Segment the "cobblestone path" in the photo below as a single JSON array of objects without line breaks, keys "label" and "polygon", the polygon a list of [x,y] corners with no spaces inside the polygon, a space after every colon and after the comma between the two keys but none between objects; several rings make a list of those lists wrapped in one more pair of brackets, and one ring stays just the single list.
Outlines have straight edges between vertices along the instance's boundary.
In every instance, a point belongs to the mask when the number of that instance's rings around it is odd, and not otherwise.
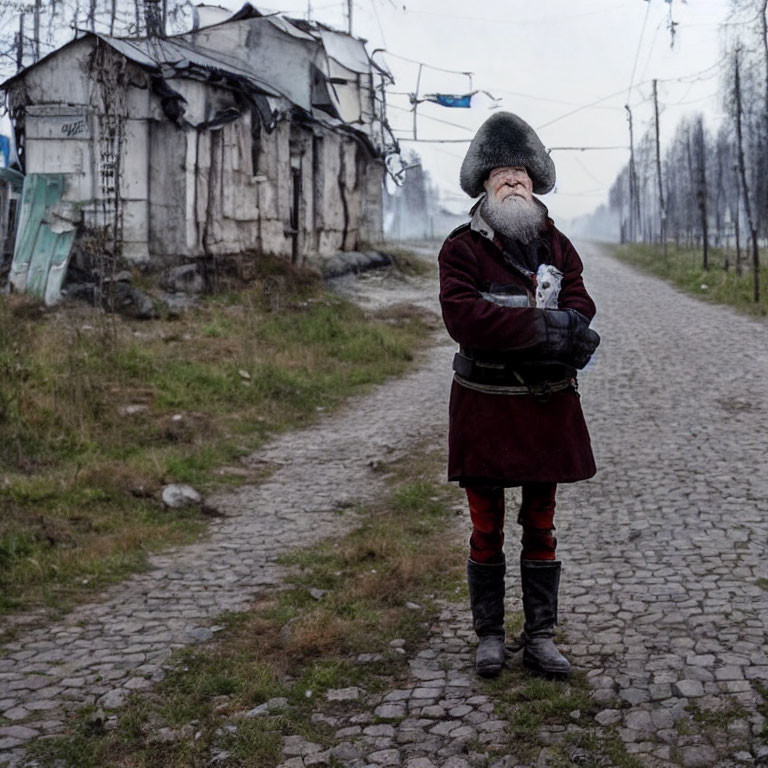
[{"label": "cobblestone path", "polygon": [[[559,553],[564,563],[561,609],[574,665],[587,670],[597,699],[605,702],[595,727],[615,726],[625,744],[645,765],[728,766],[768,762],[756,683],[768,684],[768,593],[757,580],[768,578],[768,475],[764,470],[768,446],[768,327],[723,308],[700,303],[602,256],[596,247],[584,247],[588,284],[601,309],[596,326],[604,338],[596,360],[582,376],[583,397],[600,469],[594,480],[560,489],[558,520]],[[95,700],[109,708],[163,676],[163,664],[174,648],[210,638],[218,612],[245,609],[258,589],[281,582],[282,573],[274,561],[281,549],[308,543],[350,524],[348,514],[341,522],[333,510],[381,490],[372,464],[395,457],[426,437],[443,441],[452,344],[442,336],[417,372],[378,388],[313,427],[279,438],[252,459],[276,467],[268,482],[213,499],[228,516],[215,522],[205,542],[152,559],[152,569],[110,590],[103,601],[81,607],[53,626],[24,633],[3,649],[0,659],[0,716],[11,725],[0,725],[0,765],[20,763],[23,744],[41,734],[60,732],[67,711]],[[487,760],[477,746],[503,740],[504,723],[493,718],[491,702],[478,689],[471,670],[471,640],[466,606],[445,606],[429,646],[412,659],[413,685],[370,700],[362,693],[356,722],[340,723],[335,759],[348,767],[394,765],[416,768],[515,767],[513,758]],[[330,756],[303,742],[287,739],[285,768],[327,764]],[[686,710],[689,705],[718,712],[728,727],[699,729]],[[397,296],[434,306],[434,299],[406,284]],[[511,578],[508,601],[517,607],[517,584]],[[405,716],[398,724],[376,723],[376,719]],[[537,764],[549,765],[545,748]]]},{"label": "cobblestone path", "polygon": [[[617,696],[630,706],[624,711],[602,713],[602,722],[617,721],[628,749],[665,760],[675,755],[685,766],[729,765],[768,763],[766,740],[759,737],[764,720],[756,711],[758,684],[768,685],[768,428],[768,327],[725,308],[699,302],[607,258],[590,259],[589,284],[595,286],[599,308],[597,328],[604,338],[593,368],[584,379],[584,400],[600,470],[594,480],[562,489],[558,553],[564,561],[567,630],[576,664],[587,668],[600,697]],[[705,734],[680,734],[675,726],[687,705],[736,712],[731,702],[742,705],[747,714],[732,719],[727,740],[721,732],[710,744]]]}]

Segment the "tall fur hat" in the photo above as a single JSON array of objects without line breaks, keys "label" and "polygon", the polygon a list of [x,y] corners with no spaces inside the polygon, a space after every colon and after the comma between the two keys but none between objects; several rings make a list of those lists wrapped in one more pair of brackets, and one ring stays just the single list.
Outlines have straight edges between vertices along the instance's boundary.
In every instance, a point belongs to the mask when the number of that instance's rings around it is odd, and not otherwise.
[{"label": "tall fur hat", "polygon": [[518,116],[508,112],[497,112],[487,119],[479,129],[470,145],[461,167],[460,176],[460,184],[463,191],[474,199],[483,193],[483,183],[494,168],[510,166],[524,166],[533,182],[533,192],[537,194],[545,194],[553,189],[556,177],[554,163],[541,141],[531,126]]}]

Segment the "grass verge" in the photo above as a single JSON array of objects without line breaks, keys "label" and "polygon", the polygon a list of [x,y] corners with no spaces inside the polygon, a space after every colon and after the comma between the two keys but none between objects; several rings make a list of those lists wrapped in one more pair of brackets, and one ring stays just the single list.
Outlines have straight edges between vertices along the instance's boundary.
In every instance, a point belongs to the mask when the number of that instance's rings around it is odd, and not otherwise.
[{"label": "grass verge", "polygon": [[[0,615],[35,609],[61,610],[143,567],[148,551],[188,542],[205,530],[205,510],[169,511],[158,500],[164,483],[189,482],[204,492],[220,484],[260,480],[259,471],[248,471],[238,460],[259,447],[272,434],[304,424],[369,385],[404,372],[427,339],[427,320],[416,312],[389,317],[369,316],[346,300],[326,292],[316,280],[279,262],[264,262],[264,274],[244,289],[211,296],[177,320],[129,321],[105,315],[74,303],[48,310],[22,296],[0,296]],[[281,289],[280,311],[269,311],[264,290],[266,282]]]},{"label": "grass verge", "polygon": [[[175,657],[173,671],[149,693],[135,693],[116,717],[88,707],[77,716],[67,737],[39,740],[32,749],[41,766],[169,768],[210,765],[217,760],[228,766],[271,768],[281,762],[283,736],[297,735],[328,748],[336,742],[333,729],[313,715],[320,707],[327,717],[356,703],[327,703],[323,694],[330,689],[357,685],[369,692],[387,690],[408,673],[407,656],[389,648],[389,641],[402,638],[409,653],[426,638],[435,608],[425,596],[452,596],[463,579],[463,564],[447,528],[455,489],[428,482],[421,470],[434,459],[394,467],[392,493],[379,504],[363,510],[362,525],[342,538],[285,556],[295,572],[288,589],[271,593],[247,613],[225,619],[226,628],[204,647],[185,650]],[[359,663],[358,654],[381,653],[375,663]],[[266,711],[259,716],[245,714],[266,703]],[[406,602],[419,598],[420,610],[407,609]]]},{"label": "grass verge", "polygon": [[[702,299],[731,306],[742,312],[757,316],[768,316],[768,267],[761,268],[761,302],[756,304],[753,300],[752,273],[745,267],[742,275],[737,275],[733,267],[733,253],[730,257],[730,268],[725,271],[726,253],[721,249],[710,249],[709,270],[704,270],[701,265],[702,255],[698,249],[669,246],[666,258],[660,246],[633,243],[613,246],[613,254],[621,260],[653,274]],[[764,265],[768,256],[764,253],[760,256]]]}]

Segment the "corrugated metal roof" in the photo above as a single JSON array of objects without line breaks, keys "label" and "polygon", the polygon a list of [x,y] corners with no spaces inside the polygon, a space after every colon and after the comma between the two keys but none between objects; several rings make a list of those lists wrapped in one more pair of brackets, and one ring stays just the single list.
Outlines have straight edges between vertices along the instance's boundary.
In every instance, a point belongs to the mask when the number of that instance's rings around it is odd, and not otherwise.
[{"label": "corrugated metal roof", "polygon": [[[364,41],[315,22],[288,19],[281,15],[264,13],[248,3],[227,21],[168,38],[118,38],[90,32],[45,57],[44,61],[70,45],[88,38],[99,39],[137,65],[168,78],[175,76],[199,77],[207,72],[220,74],[273,99],[283,99],[311,114],[314,106],[312,80],[313,67],[318,68],[329,81],[329,98],[333,106],[350,125],[373,140],[375,135],[369,121],[371,109],[367,102],[366,89],[358,92],[357,74],[386,75],[369,58]],[[6,81],[1,87],[6,87],[40,64],[40,61]],[[330,83],[332,77],[343,77],[349,81],[348,85]]]},{"label": "corrugated metal roof", "polygon": [[289,35],[298,39],[310,42],[314,44],[316,42],[313,36],[303,31],[286,19],[279,16],[265,16],[267,20],[281,31]]},{"label": "corrugated metal roof", "polygon": [[163,39],[157,38],[128,39],[111,37],[104,35],[96,35],[102,40],[130,60],[139,65],[155,69],[167,66],[182,70],[194,66],[213,71],[223,71],[248,80],[269,96],[277,96],[283,95],[267,83],[254,75],[252,70],[245,68],[238,60],[233,57],[196,46],[192,46],[177,37]]}]

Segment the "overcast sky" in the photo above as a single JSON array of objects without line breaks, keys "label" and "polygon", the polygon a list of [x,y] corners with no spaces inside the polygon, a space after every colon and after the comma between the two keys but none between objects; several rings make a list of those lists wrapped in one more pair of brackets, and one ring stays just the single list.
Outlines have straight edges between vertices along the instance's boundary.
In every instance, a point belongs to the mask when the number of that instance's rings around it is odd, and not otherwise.
[{"label": "overcast sky", "polygon": [[[486,90],[501,101],[501,108],[518,114],[536,128],[545,146],[618,146],[622,149],[580,152],[554,151],[558,177],[556,191],[543,198],[555,218],[568,218],[586,213],[607,200],[607,190],[628,156],[628,129],[624,107],[634,72],[634,85],[628,99],[634,111],[636,137],[653,122],[651,79],[658,78],[661,109],[662,143],[684,112],[703,109],[711,126],[716,126],[721,110],[718,96],[721,26],[729,11],[729,0],[673,0],[670,11],[677,24],[674,48],[670,48],[668,25],[670,3],[660,0],[474,0],[354,0],[353,32],[369,40],[369,50],[386,47],[388,63],[398,82],[391,88],[389,121],[403,139],[412,135],[412,114],[407,94],[415,91],[419,66],[396,57],[402,56],[444,69],[473,72],[472,89]],[[418,137],[426,139],[467,139],[490,114],[491,100],[477,95],[469,111],[426,104],[419,106]],[[467,143],[431,144],[402,141],[403,149],[415,148],[446,199],[459,211],[469,202],[458,187],[458,173]],[[419,92],[463,93],[469,90],[468,77],[424,68]],[[313,18],[346,30],[346,0],[310,0]],[[269,0],[268,8],[307,16],[307,0]],[[221,5],[234,10],[241,6],[240,0],[218,0]],[[600,100],[598,104],[565,118],[566,113]],[[464,128],[443,124],[437,120],[460,124]]]}]

